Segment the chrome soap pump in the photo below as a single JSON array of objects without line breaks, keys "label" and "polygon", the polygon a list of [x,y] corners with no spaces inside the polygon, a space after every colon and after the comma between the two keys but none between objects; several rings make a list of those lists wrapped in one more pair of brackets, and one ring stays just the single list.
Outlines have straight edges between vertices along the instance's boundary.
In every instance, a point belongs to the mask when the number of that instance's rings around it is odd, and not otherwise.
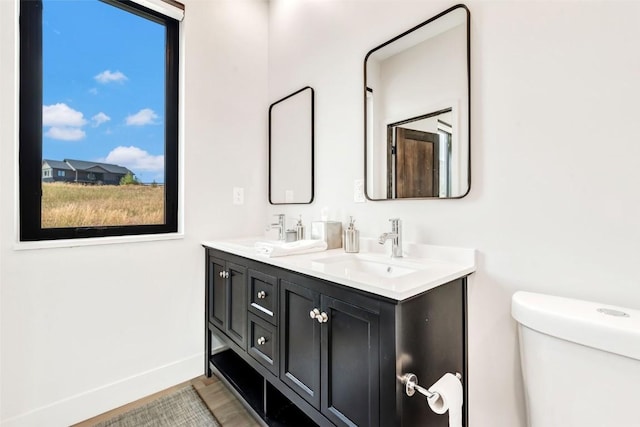
[{"label": "chrome soap pump", "polygon": [[300,215],[299,219],[295,227],[296,233],[296,240],[303,240],[305,232],[304,228],[304,224],[303,226],[301,215]]},{"label": "chrome soap pump", "polygon": [[359,230],[356,230],[354,224],[355,220],[350,216],[350,221],[347,227],[344,231],[344,249],[346,253],[359,253]]}]

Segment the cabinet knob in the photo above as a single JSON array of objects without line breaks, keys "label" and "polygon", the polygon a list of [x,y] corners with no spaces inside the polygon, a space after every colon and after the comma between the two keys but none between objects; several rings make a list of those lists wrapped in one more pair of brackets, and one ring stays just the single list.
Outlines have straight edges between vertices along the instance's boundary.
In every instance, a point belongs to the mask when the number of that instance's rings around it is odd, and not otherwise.
[{"label": "cabinet knob", "polygon": [[229,278],[229,272],[227,271],[223,271],[223,278]]},{"label": "cabinet knob", "polygon": [[266,292],[264,291],[261,291],[257,292],[257,298],[260,299],[265,299],[266,297]]},{"label": "cabinet knob", "polygon": [[219,273],[219,277],[224,278],[224,271],[220,271]]},{"label": "cabinet knob", "polygon": [[316,316],[316,320],[320,323],[326,323],[328,320],[328,316],[326,312],[322,312]]},{"label": "cabinet knob", "polygon": [[320,316],[320,311],[316,308],[315,308],[309,312],[310,318],[312,319],[316,319],[319,314]]},{"label": "cabinet knob", "polygon": [[259,337],[257,340],[257,344],[260,345],[264,345],[267,341],[265,337]]}]

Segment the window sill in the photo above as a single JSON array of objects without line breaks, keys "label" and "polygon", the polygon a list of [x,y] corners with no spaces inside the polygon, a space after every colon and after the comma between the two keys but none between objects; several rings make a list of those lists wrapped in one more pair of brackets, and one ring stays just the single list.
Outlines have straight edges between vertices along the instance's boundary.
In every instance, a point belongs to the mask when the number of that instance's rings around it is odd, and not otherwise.
[{"label": "window sill", "polygon": [[122,244],[144,242],[184,239],[184,234],[180,232],[177,233],[155,234],[128,236],[97,237],[91,238],[69,239],[51,240],[47,240],[31,242],[15,242],[13,249],[16,251],[62,248],[70,248],[88,246],[93,246],[115,244]]}]

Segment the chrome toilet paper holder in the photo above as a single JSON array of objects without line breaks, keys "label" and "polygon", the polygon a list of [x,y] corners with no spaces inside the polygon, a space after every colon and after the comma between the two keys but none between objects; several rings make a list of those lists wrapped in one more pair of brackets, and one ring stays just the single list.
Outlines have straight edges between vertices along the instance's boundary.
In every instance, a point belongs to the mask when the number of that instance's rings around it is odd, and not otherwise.
[{"label": "chrome toilet paper holder", "polygon": [[[428,399],[434,398],[440,394],[431,392],[427,389],[419,385],[418,384],[418,380],[416,375],[412,373],[405,373],[400,379],[401,383],[405,385],[405,391],[406,395],[410,397],[414,395],[416,391],[424,396]],[[462,375],[456,371],[455,376],[460,380],[462,380]]]}]

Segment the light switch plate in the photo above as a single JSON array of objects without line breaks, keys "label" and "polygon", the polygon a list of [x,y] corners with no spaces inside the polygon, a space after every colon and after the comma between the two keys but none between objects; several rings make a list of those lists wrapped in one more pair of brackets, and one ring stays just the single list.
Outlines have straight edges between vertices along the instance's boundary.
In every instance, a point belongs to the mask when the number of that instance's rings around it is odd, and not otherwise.
[{"label": "light switch plate", "polygon": [[233,190],[233,204],[236,205],[243,205],[244,203],[244,188],[240,187],[234,187]]},{"label": "light switch plate", "polygon": [[354,202],[357,203],[363,203],[366,201],[364,193],[364,179],[358,179],[354,180]]}]

